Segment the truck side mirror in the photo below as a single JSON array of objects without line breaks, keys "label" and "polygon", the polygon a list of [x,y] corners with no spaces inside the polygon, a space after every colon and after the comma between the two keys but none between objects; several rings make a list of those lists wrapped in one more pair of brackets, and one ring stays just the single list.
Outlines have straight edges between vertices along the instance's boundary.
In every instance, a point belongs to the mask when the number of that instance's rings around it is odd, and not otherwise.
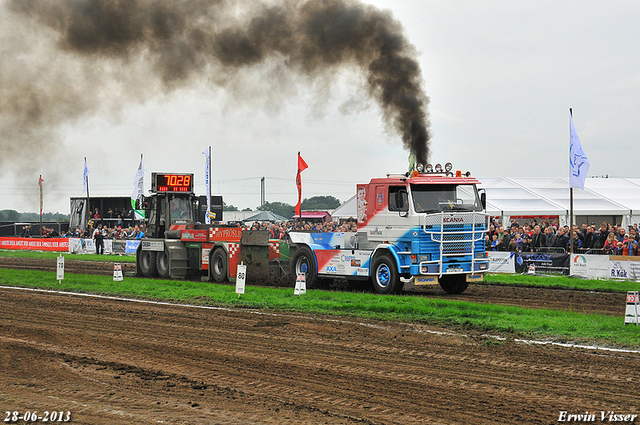
[{"label": "truck side mirror", "polygon": [[485,209],[486,211],[486,192],[482,191],[480,195],[481,203],[484,211]]}]

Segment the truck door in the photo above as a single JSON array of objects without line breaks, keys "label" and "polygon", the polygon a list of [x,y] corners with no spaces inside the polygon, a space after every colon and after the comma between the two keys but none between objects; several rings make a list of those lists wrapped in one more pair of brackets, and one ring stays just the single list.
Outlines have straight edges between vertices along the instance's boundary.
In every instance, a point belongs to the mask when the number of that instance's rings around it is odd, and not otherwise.
[{"label": "truck door", "polygon": [[406,234],[411,226],[409,215],[409,201],[408,192],[406,186],[388,186],[388,212],[385,225],[386,229],[387,237],[392,240],[396,240]]}]

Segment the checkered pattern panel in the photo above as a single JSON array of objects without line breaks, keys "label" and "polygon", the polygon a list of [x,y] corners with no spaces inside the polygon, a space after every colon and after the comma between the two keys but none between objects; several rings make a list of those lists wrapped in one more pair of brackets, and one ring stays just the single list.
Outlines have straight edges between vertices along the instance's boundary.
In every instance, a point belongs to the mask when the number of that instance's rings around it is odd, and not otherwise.
[{"label": "checkered pattern panel", "polygon": [[240,244],[234,243],[229,243],[228,247],[229,253],[229,259],[233,259],[238,253],[240,248]]}]

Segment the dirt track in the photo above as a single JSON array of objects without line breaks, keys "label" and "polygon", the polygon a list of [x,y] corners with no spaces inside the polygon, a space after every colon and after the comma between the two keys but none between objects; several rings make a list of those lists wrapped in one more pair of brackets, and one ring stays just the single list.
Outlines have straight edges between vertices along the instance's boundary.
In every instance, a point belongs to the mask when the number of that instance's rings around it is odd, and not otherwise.
[{"label": "dirt track", "polygon": [[[0,288],[0,411],[71,411],[73,423],[100,424],[148,424],[155,423],[232,424],[279,423],[338,424],[364,423],[379,424],[474,424],[557,423],[560,411],[600,414],[600,410],[640,414],[640,386],[638,382],[640,354],[533,345],[507,339],[502,341],[470,331],[451,331],[418,325],[380,323],[243,310],[206,309],[182,306],[163,305]],[[577,296],[613,304],[601,310],[618,310],[618,303],[588,292],[556,291],[541,297],[529,288],[513,293],[507,288],[475,285],[459,298],[477,301],[494,291],[496,300],[518,304],[518,300],[555,301],[549,308],[568,308],[562,303]],[[447,296],[432,287],[421,296]]]}]

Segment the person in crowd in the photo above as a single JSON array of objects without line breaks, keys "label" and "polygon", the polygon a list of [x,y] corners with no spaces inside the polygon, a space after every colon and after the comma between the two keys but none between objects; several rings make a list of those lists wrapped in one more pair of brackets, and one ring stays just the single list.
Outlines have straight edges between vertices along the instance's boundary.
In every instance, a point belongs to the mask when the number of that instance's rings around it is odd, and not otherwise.
[{"label": "person in crowd", "polygon": [[95,210],[93,214],[91,215],[91,219],[93,219],[95,226],[98,226],[100,224],[101,224],[102,217],[100,213],[99,212],[98,208],[95,208]]},{"label": "person in crowd", "polygon": [[533,230],[533,233],[531,237],[531,252],[535,251],[540,248],[546,247],[546,237],[544,233],[542,233],[540,226],[536,225]]},{"label": "person in crowd", "polygon": [[597,238],[595,232],[595,227],[593,226],[588,226],[584,235],[582,248],[585,250],[589,250],[593,248],[597,240]]},{"label": "person in crowd", "polygon": [[501,246],[503,251],[509,250],[509,245],[511,241],[511,237],[509,232],[505,229],[501,227],[500,230],[501,230],[502,238]]},{"label": "person in crowd", "polygon": [[559,229],[558,227],[557,235],[555,241],[555,245],[553,245],[557,248],[562,248],[566,250],[568,249],[569,240],[569,236],[565,234],[565,230],[564,227],[560,227]]},{"label": "person in crowd", "polygon": [[598,234],[598,239],[594,245],[594,248],[599,249],[604,249],[604,247],[608,239],[609,231],[609,227],[606,221],[601,224]]},{"label": "person in crowd", "polygon": [[99,254],[104,254],[104,235],[101,223],[94,231],[93,234],[94,243],[95,243],[96,254],[101,255]]},{"label": "person in crowd", "polygon": [[513,240],[515,240],[515,251],[520,252],[522,252],[524,247],[524,239],[522,235],[518,232],[517,231],[512,239]]},{"label": "person in crowd", "polygon": [[625,234],[622,244],[622,255],[625,256],[633,256],[633,246],[632,242],[634,241],[629,234]]},{"label": "person in crowd", "polygon": [[[576,230],[571,231],[571,238],[570,243],[573,242],[573,251],[575,252],[581,250],[582,246],[582,242],[580,239]],[[570,244],[568,246],[569,250],[570,248]]]},{"label": "person in crowd", "polygon": [[603,248],[604,253],[608,255],[614,255],[617,250],[617,246],[618,242],[615,234],[611,232],[610,234],[609,232],[605,242]]},{"label": "person in crowd", "polygon": [[555,228],[554,226],[550,226],[545,229],[547,231],[546,236],[546,246],[549,247],[555,247],[556,240],[557,236],[555,233]]}]

